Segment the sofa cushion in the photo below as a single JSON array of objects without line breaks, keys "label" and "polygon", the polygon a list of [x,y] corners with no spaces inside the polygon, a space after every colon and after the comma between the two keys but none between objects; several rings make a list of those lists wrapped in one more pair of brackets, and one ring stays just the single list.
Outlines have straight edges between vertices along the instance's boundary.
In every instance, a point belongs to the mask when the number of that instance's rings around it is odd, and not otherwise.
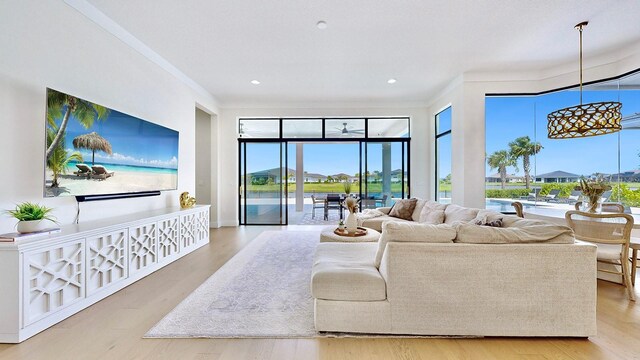
[{"label": "sofa cushion", "polygon": [[498,213],[488,210],[481,209],[478,213],[476,217],[471,221],[472,224],[479,225],[495,227],[502,227],[503,223],[503,217]]},{"label": "sofa cushion", "polygon": [[453,227],[447,224],[440,224],[436,225],[430,224],[421,224],[413,222],[385,222],[382,229],[382,233],[378,242],[377,251],[375,257],[375,267],[379,267],[388,242],[406,242],[439,243],[452,243],[456,236],[456,232]]},{"label": "sofa cushion", "polygon": [[417,203],[417,198],[412,198],[410,199],[400,199],[396,201],[389,213],[389,216],[406,220],[412,220],[413,213]]},{"label": "sofa cushion", "polygon": [[456,222],[468,222],[474,219],[477,215],[480,209],[472,208],[468,208],[460,206],[453,204],[451,204],[446,207],[445,212],[445,218],[444,223],[448,224],[452,224]]},{"label": "sofa cushion", "polygon": [[386,215],[381,216],[370,218],[366,218],[361,221],[361,226],[373,229],[381,232],[383,223],[391,221],[403,223],[408,222],[412,222],[414,221],[396,218]]},{"label": "sofa cushion", "polygon": [[345,301],[377,301],[386,299],[386,283],[374,265],[375,255],[377,248],[377,243],[320,243],[317,248],[312,269],[311,291],[313,297],[319,299]]},{"label": "sofa cushion", "polygon": [[571,244],[575,241],[572,230],[569,227],[547,223],[540,225],[533,225],[522,227],[511,227],[507,228],[501,227],[496,227],[480,226],[468,223],[457,223],[454,227],[457,232],[455,243],[493,244],[542,243]]},{"label": "sofa cushion", "polygon": [[516,228],[520,228],[537,225],[548,225],[548,222],[542,220],[526,219],[511,215],[505,215],[503,218],[503,227],[508,228],[512,227]]}]

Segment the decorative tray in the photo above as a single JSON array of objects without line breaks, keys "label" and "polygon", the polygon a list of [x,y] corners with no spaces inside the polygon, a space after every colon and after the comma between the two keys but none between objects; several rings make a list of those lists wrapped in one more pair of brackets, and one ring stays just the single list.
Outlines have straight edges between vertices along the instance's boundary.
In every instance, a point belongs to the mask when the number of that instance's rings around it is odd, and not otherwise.
[{"label": "decorative tray", "polygon": [[340,236],[353,237],[358,237],[367,235],[367,229],[362,227],[358,227],[355,233],[352,234],[348,233],[346,229],[341,231],[337,227],[334,231],[335,234]]}]

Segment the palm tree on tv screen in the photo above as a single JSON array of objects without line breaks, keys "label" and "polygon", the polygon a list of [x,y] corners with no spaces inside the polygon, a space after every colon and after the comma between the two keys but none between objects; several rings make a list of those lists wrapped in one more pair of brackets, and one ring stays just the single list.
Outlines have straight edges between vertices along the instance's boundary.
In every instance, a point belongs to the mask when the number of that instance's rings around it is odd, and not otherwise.
[{"label": "palm tree on tv screen", "polygon": [[[66,151],[64,138],[62,138],[52,152],[51,157],[47,158],[46,163],[47,167],[52,171],[53,177],[51,187],[54,188],[59,187],[58,178],[60,174],[66,174],[69,162],[73,161],[82,162],[84,157],[78,152],[73,152],[70,154]],[[51,144],[57,133],[58,128],[54,127],[47,129],[47,145]]]},{"label": "palm tree on tv screen", "polygon": [[107,108],[79,98],[53,90],[48,90],[47,95],[48,112],[47,113],[47,120],[51,128],[55,130],[55,119],[62,117],[62,121],[46,151],[46,160],[50,159],[55,149],[60,143],[64,137],[69,119],[73,115],[80,123],[84,128],[89,129],[96,120],[104,120],[108,117],[110,110]]},{"label": "palm tree on tv screen", "polygon": [[525,183],[526,189],[530,189],[530,167],[531,169],[530,157],[540,152],[543,148],[539,142],[531,142],[529,136],[517,137],[514,141],[509,143],[510,151],[511,156],[515,159],[513,160],[516,161],[520,158],[522,158],[523,164],[523,168],[525,175]]},{"label": "palm tree on tv screen", "polygon": [[488,158],[487,161],[491,169],[498,169],[501,181],[501,189],[504,189],[505,187],[507,175],[507,170],[506,170],[508,166],[517,166],[516,159],[512,157],[508,151],[504,150],[494,151]]}]

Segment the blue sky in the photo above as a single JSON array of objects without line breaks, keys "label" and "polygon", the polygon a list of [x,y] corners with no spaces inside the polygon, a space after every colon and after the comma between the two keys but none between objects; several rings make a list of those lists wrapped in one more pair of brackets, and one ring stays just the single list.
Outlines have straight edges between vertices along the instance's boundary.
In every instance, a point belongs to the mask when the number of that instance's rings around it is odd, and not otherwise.
[{"label": "blue sky", "polygon": [[[571,90],[536,96],[486,97],[486,151],[488,156],[496,150],[508,149],[508,143],[521,136],[528,136],[534,141],[540,142],[543,147],[542,151],[532,159],[532,175],[560,170],[581,175],[589,175],[596,172],[609,173],[616,173],[640,168],[640,130],[625,130],[614,134],[578,139],[551,140],[547,138],[547,114],[558,109],[579,104],[579,91]],[[304,145],[305,171],[327,175],[339,173],[355,174],[359,171],[358,152],[358,143],[313,143]],[[583,91],[583,103],[609,100],[623,102],[622,112],[624,116],[640,112],[640,90],[635,90],[614,91]],[[249,144],[250,152],[246,171],[251,172],[278,167],[279,146],[271,144],[255,144]],[[439,177],[444,177],[451,172],[451,135],[440,139],[438,171]],[[369,171],[381,170],[381,144],[369,144]],[[401,168],[401,150],[399,144],[395,144],[392,153],[392,169]],[[295,144],[289,144],[289,168],[295,168]],[[441,121],[450,124],[453,109],[441,113]],[[518,172],[513,168],[508,169],[509,173],[523,174],[520,159]],[[490,169],[485,163],[487,174],[494,174],[498,170]],[[618,157],[618,145],[620,149],[620,157]]]},{"label": "blue sky", "polygon": [[[171,168],[177,168],[178,154],[178,132],[111,109],[107,119],[103,121],[95,121],[91,128],[85,129],[73,116],[68,123],[65,140],[67,150],[74,150],[72,142],[75,137],[95,131],[101,136],[108,140],[112,147],[113,155],[109,156],[102,152],[96,152],[96,162],[115,164]],[[81,149],[85,163],[91,161],[91,150]]]},{"label": "blue sky", "polygon": [[[596,172],[611,173],[618,173],[618,143],[620,147],[620,171],[638,169],[640,164],[640,130],[624,130],[618,133],[587,138],[555,140],[547,138],[547,114],[555,110],[579,104],[579,91],[563,91],[534,97],[487,97],[486,102],[486,151],[488,156],[496,150],[508,149],[508,143],[518,137],[527,135],[534,141],[540,142],[544,149],[532,161],[532,174],[541,174],[557,170],[561,170],[581,175],[589,175]],[[583,96],[583,103],[602,101],[619,101],[623,103],[622,112],[624,116],[640,112],[640,90],[623,90],[621,91],[584,91]],[[487,167],[487,174],[494,174],[498,170]],[[515,168],[509,168],[508,173],[516,173]],[[523,174],[520,160],[518,173]]]}]

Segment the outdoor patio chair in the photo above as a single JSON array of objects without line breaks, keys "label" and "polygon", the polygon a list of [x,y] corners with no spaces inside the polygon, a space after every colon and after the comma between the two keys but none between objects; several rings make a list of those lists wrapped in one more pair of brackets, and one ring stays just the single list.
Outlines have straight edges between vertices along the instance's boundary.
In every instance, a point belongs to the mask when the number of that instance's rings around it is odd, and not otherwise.
[{"label": "outdoor patio chair", "polygon": [[520,196],[520,200],[535,201],[541,200],[540,196],[539,194],[541,189],[539,188],[533,188],[531,193],[530,193],[526,196]]},{"label": "outdoor patio chair", "polygon": [[622,276],[622,283],[626,288],[629,299],[635,302],[635,295],[631,279],[629,259],[630,237],[633,226],[634,220],[632,216],[627,214],[599,214],[576,211],[571,210],[564,215],[568,225],[574,232],[576,239],[597,244],[597,261],[601,263],[609,264],[621,267],[621,271],[605,269],[599,269],[599,271]]},{"label": "outdoor patio chair", "polygon": [[338,210],[340,218],[341,219],[343,218],[342,213],[342,197],[338,194],[328,194],[325,202],[324,209],[324,220],[328,222],[329,210],[334,209]]},{"label": "outdoor patio chair", "polygon": [[318,198],[314,195],[311,195],[312,203],[312,219],[316,218],[315,217],[315,209],[323,209],[324,212],[325,203],[325,199],[323,198]]},{"label": "outdoor patio chair", "polygon": [[100,165],[96,165],[91,167],[92,170],[91,177],[92,178],[100,180],[104,180],[112,176],[114,176],[115,172],[109,172],[104,166]]},{"label": "outdoor patio chair", "polygon": [[558,189],[552,189],[548,194],[543,197],[545,198],[543,198],[545,202],[558,202],[559,200],[558,195],[560,194],[560,190]]},{"label": "outdoor patio chair", "polygon": [[565,201],[568,204],[574,204],[579,201],[582,195],[582,192],[578,190],[575,190],[571,192],[569,196]]},{"label": "outdoor patio chair", "polygon": [[80,176],[89,177],[92,171],[92,170],[89,166],[85,164],[79,163],[80,164],[76,164],[76,166],[78,169],[78,171],[73,172],[75,175]]}]

